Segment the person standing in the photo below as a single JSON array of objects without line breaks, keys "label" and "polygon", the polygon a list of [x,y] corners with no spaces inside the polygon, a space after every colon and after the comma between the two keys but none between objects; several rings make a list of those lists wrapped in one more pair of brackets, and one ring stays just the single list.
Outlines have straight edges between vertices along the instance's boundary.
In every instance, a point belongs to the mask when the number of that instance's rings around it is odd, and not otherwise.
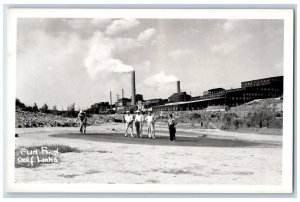
[{"label": "person standing", "polygon": [[130,128],[131,132],[130,130],[131,134],[131,137],[135,137],[133,135],[133,117],[130,113],[129,111],[125,112],[127,113],[124,118],[125,120],[126,126],[125,137],[127,137],[128,128]]},{"label": "person standing", "polygon": [[172,114],[170,114],[168,120],[168,125],[170,136],[170,141],[176,141],[175,135],[176,131],[176,126],[175,128],[176,124],[177,124],[175,119]]},{"label": "person standing", "polygon": [[145,119],[146,123],[147,121],[148,133],[148,137],[151,138],[155,139],[155,123],[154,114],[153,116],[151,112],[149,112],[147,117]]},{"label": "person standing", "polygon": [[80,133],[81,135],[85,135],[86,131],[87,119],[85,111],[84,113],[83,110],[80,110],[79,114],[78,115],[78,119],[80,122]]},{"label": "person standing", "polygon": [[142,137],[142,128],[144,120],[144,118],[140,111],[138,109],[137,111],[137,115],[135,117],[135,124],[137,135],[138,137]]}]

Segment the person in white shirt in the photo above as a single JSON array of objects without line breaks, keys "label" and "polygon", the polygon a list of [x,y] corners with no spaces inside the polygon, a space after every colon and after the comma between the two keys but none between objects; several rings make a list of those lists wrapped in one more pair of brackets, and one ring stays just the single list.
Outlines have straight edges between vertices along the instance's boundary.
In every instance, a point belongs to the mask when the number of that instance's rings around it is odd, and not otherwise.
[{"label": "person in white shirt", "polygon": [[133,117],[128,110],[127,113],[124,118],[126,125],[125,137],[127,137],[127,133],[129,127],[131,131],[131,137],[135,137],[133,135]]},{"label": "person in white shirt", "polygon": [[135,124],[137,135],[138,137],[142,137],[142,128],[144,120],[144,118],[140,111],[138,109],[137,111],[137,115],[135,117]]},{"label": "person in white shirt", "polygon": [[148,137],[151,138],[155,139],[155,119],[151,112],[149,112],[147,117],[145,119],[146,123],[147,121],[148,131]]}]

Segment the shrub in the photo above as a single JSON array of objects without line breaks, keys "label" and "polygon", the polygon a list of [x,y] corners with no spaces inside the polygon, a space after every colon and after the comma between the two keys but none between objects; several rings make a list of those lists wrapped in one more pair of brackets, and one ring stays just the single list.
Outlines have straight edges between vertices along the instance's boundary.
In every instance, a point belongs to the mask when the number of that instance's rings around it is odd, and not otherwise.
[{"label": "shrub", "polygon": [[33,113],[34,112],[38,112],[39,111],[36,103],[35,102],[32,108]]},{"label": "shrub", "polygon": [[48,105],[46,103],[42,106],[41,111],[41,112],[46,113],[48,113]]},{"label": "shrub", "polygon": [[234,121],[237,116],[235,113],[225,113],[223,117],[222,118],[223,126],[221,127],[225,128],[230,129],[228,128],[233,128],[235,125]]},{"label": "shrub", "polygon": [[61,116],[63,117],[76,118],[78,114],[76,111],[64,111],[66,112],[62,112]]},{"label": "shrub", "polygon": [[24,103],[22,103],[17,97],[16,99],[16,108],[19,108],[24,109],[26,107]]},{"label": "shrub", "polygon": [[197,113],[191,113],[190,115],[189,113],[189,118],[190,120],[197,119],[201,118],[201,115]]},{"label": "shrub", "polygon": [[275,117],[283,117],[283,116],[282,112],[275,112]]}]

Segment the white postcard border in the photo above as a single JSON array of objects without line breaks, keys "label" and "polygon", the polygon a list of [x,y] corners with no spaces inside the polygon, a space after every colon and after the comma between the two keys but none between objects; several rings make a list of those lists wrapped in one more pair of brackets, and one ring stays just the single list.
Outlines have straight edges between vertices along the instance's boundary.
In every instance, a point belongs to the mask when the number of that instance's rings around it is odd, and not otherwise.
[{"label": "white postcard border", "polygon": [[[6,118],[6,145],[7,149],[6,154],[6,186],[7,192],[40,192],[47,193],[51,192],[74,193],[292,193],[293,171],[293,86],[293,9],[188,9],[9,9],[7,19],[7,49],[6,58],[7,64],[5,77],[7,78],[6,89],[7,94],[5,98],[7,111]],[[15,141],[14,137],[15,129],[15,107],[16,85],[16,52],[17,18],[139,18],[192,19],[280,19],[284,19],[284,95],[283,110],[284,108],[283,127],[282,170],[282,185],[226,185],[170,184],[159,184],[155,185],[149,184],[142,185],[134,184],[75,184],[31,183],[27,184],[19,183],[15,183],[14,168],[14,155]]]}]

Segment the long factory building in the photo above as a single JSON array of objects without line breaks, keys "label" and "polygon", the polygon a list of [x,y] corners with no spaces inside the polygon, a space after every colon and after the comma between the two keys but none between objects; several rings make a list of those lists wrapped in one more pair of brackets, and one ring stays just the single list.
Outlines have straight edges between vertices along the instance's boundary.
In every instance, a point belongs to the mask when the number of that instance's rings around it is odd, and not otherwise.
[{"label": "long factory building", "polygon": [[241,82],[241,87],[233,89],[226,90],[222,88],[217,88],[208,90],[204,92],[202,96],[192,97],[185,92],[180,92],[180,83],[177,83],[177,93],[175,93],[169,97],[168,102],[163,105],[153,106],[151,110],[154,111],[176,111],[199,110],[204,109],[210,106],[227,106],[231,107],[236,106],[258,99],[275,98],[283,96],[283,76],[276,77],[272,77],[249,81]]}]

